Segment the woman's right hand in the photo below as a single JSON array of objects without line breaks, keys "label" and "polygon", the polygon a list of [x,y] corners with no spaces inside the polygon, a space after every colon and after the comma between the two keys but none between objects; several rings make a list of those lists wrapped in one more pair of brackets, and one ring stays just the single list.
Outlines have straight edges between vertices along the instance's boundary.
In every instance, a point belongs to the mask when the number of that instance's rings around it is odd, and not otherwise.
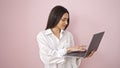
[{"label": "woman's right hand", "polygon": [[85,51],[86,50],[86,46],[71,46],[73,47],[68,47],[67,50],[68,53],[74,51]]}]

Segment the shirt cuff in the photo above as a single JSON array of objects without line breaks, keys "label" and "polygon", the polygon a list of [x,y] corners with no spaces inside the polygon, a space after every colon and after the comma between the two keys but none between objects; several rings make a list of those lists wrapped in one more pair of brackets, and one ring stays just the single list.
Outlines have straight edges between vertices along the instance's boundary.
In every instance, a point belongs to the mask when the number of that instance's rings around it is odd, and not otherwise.
[{"label": "shirt cuff", "polygon": [[66,54],[67,53],[67,49],[65,48],[61,49],[59,49],[58,52],[58,54],[60,57]]}]

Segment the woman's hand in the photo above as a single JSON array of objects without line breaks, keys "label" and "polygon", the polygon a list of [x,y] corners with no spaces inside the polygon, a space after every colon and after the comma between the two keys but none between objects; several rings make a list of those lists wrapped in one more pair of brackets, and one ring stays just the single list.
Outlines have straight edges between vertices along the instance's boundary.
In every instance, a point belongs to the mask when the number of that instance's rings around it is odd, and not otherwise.
[{"label": "woman's hand", "polygon": [[96,51],[91,51],[91,52],[87,58],[91,57],[94,53]]},{"label": "woman's hand", "polygon": [[74,51],[85,51],[86,49],[86,47],[84,46],[71,46],[73,47],[68,47],[67,50],[68,53]]}]

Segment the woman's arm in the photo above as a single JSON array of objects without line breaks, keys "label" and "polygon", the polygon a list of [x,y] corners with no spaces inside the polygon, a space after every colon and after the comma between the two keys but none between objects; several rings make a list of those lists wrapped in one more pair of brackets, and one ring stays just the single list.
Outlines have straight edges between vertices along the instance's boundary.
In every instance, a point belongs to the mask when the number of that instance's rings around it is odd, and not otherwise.
[{"label": "woman's arm", "polygon": [[65,48],[56,50],[52,49],[48,46],[47,42],[43,36],[42,35],[38,35],[40,36],[37,36],[37,41],[39,45],[40,50],[39,54],[40,52],[40,57],[43,62],[46,63],[60,63],[64,62],[64,59],[63,54],[64,56],[67,52],[67,49]]}]

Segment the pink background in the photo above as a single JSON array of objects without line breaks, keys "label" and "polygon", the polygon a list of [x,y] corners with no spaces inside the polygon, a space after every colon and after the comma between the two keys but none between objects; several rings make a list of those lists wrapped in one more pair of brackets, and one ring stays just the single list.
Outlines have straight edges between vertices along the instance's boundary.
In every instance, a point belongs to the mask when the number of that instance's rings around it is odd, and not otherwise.
[{"label": "pink background", "polygon": [[76,45],[83,44],[87,45],[91,42],[90,41],[93,34],[102,31],[106,31],[106,32],[98,50],[91,58],[85,59],[81,62],[80,68],[120,68],[120,41],[120,0],[0,0],[0,68],[43,68],[43,64],[39,58],[39,53],[38,45],[36,41],[36,36],[39,31],[44,30],[50,10],[56,5],[62,5],[66,7],[70,12],[70,25],[67,29],[73,33]]}]

